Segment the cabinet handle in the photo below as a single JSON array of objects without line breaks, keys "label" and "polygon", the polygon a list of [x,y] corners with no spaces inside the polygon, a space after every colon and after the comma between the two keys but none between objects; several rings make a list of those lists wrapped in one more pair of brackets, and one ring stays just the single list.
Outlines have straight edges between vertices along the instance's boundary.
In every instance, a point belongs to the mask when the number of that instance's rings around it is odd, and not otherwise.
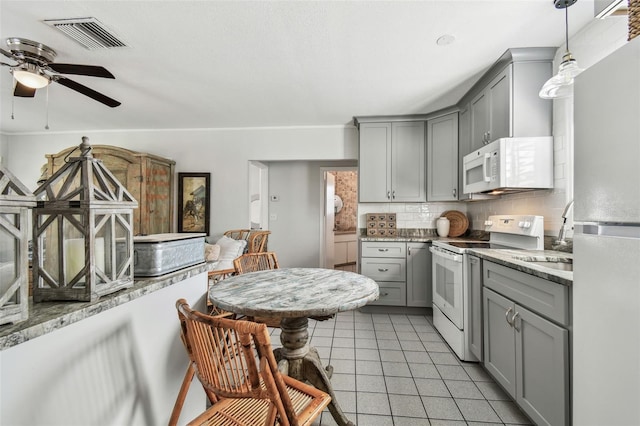
[{"label": "cabinet handle", "polygon": [[474,264],[478,263],[478,259],[474,257],[470,257],[468,258],[470,263]]},{"label": "cabinet handle", "polygon": [[408,252],[409,257],[411,254],[411,247],[409,247],[407,248]]},{"label": "cabinet handle", "polygon": [[396,197],[395,190],[393,190],[392,195],[392,199],[395,199]]},{"label": "cabinet handle", "polygon": [[387,198],[390,199],[391,199],[391,191],[388,191],[387,194]]},{"label": "cabinet handle", "polygon": [[514,328],[516,331],[520,331],[520,330],[517,326],[515,321],[517,316],[519,315],[519,312],[516,311],[512,317],[511,320],[511,324]]},{"label": "cabinet handle", "polygon": [[455,187],[452,192],[453,197],[456,198],[457,190]]},{"label": "cabinet handle", "polygon": [[490,143],[491,139],[491,134],[489,130],[487,133],[487,144]]},{"label": "cabinet handle", "polygon": [[389,293],[384,293],[380,294],[380,296],[385,297],[389,295]]},{"label": "cabinet handle", "polygon": [[513,327],[513,323],[509,321],[509,314],[514,310],[510,307],[509,307],[505,314],[505,318],[507,323],[511,326]]},{"label": "cabinet handle", "polygon": [[378,268],[378,271],[381,272],[386,272],[390,269],[386,268]]},{"label": "cabinet handle", "polygon": [[388,252],[389,249],[387,248],[379,248],[378,251],[381,252]]}]

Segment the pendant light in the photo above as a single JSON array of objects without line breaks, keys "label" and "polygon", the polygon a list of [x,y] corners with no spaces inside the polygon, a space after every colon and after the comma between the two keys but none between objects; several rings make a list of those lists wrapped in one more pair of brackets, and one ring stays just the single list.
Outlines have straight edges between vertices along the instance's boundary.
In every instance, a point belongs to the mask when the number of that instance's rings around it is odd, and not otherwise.
[{"label": "pendant light", "polygon": [[554,0],[554,4],[557,9],[565,9],[565,31],[566,51],[564,55],[557,74],[552,77],[544,84],[539,93],[539,96],[544,99],[565,98],[573,95],[573,88],[574,78],[583,71],[578,66],[576,61],[573,57],[569,50],[568,23],[568,7],[574,4],[578,0]]}]

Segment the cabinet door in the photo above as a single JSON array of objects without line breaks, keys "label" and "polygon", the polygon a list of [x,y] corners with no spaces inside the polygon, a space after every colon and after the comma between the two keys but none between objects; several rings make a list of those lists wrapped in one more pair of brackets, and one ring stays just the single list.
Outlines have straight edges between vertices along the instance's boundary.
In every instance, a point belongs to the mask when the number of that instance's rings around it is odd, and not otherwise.
[{"label": "cabinet door", "polygon": [[334,242],[334,266],[342,265],[348,262],[347,259],[347,242]]},{"label": "cabinet door", "polygon": [[172,165],[148,157],[145,164],[144,177],[144,184],[142,188],[144,192],[142,196],[145,200],[146,207],[140,211],[141,219],[141,231],[143,235],[164,233],[168,233],[172,231],[173,213],[172,197],[173,191],[173,174]]},{"label": "cabinet door", "polygon": [[458,137],[458,200],[464,200],[469,198],[469,194],[463,194],[463,160],[464,156],[472,152],[471,141],[471,115],[470,104],[467,104],[459,113],[459,119],[458,126],[459,124]]},{"label": "cabinet door", "polygon": [[426,155],[425,122],[393,122],[392,127],[391,179],[391,201],[400,202],[426,202]]},{"label": "cabinet door", "polygon": [[488,87],[489,97],[489,136],[488,141],[493,141],[499,138],[508,137],[512,135],[511,125],[512,113],[512,78],[512,66],[508,65],[504,71],[494,78]]},{"label": "cabinet door", "polygon": [[346,258],[347,263],[355,263],[357,260],[357,243],[354,239],[354,241],[349,241],[345,244],[347,244],[347,260]]},{"label": "cabinet door", "polygon": [[482,325],[482,261],[479,257],[468,255],[467,273],[469,284],[468,323],[465,325],[468,332],[470,348],[471,353],[481,362],[483,358],[482,347],[483,334]]},{"label": "cabinet door", "polygon": [[517,380],[516,401],[536,424],[569,425],[569,354],[568,331],[544,319],[521,306],[516,305],[515,309],[517,314],[513,324],[516,331],[516,374]]},{"label": "cabinet door", "polygon": [[386,202],[391,201],[391,123],[362,123],[360,127],[359,150],[359,172],[358,177],[359,185],[359,189],[358,193],[360,202]]},{"label": "cabinet door", "polygon": [[432,307],[432,261],[428,243],[407,243],[407,306],[422,307]]},{"label": "cabinet door", "polygon": [[432,201],[456,201],[458,193],[458,112],[427,121],[427,147],[428,169],[427,186],[428,190],[427,195],[427,200]]},{"label": "cabinet door", "polygon": [[509,300],[485,287],[483,291],[484,340],[484,366],[493,378],[515,399],[516,393],[515,339],[514,330],[508,321],[514,314],[514,304]]},{"label": "cabinet door", "polygon": [[471,100],[470,106],[471,114],[471,152],[472,152],[482,147],[487,141],[487,133],[489,130],[489,113],[488,92],[484,90]]}]

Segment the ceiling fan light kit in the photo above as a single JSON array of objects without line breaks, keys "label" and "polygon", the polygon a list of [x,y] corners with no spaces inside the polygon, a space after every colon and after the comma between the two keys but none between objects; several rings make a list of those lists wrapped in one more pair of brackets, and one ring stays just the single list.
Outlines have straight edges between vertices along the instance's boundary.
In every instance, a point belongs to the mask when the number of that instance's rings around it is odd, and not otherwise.
[{"label": "ceiling fan light kit", "polygon": [[10,51],[0,50],[0,54],[16,62],[15,64],[1,63],[3,65],[8,66],[16,81],[14,92],[14,96],[23,97],[34,97],[37,89],[48,86],[51,82],[55,82],[93,99],[110,107],[120,106],[120,102],[66,77],[60,74],[69,74],[114,79],[114,75],[101,66],[58,63],[53,62],[56,56],[56,52],[44,44],[23,38],[11,37],[5,40]]},{"label": "ceiling fan light kit", "polygon": [[15,79],[21,84],[27,87],[34,89],[38,89],[42,88],[46,86],[51,82],[51,78],[45,74],[38,71],[37,67],[30,64],[25,64],[27,65],[20,68],[16,68],[11,71]]},{"label": "ceiling fan light kit", "polygon": [[568,8],[578,0],[554,0],[554,6],[558,9],[565,9],[565,41],[566,51],[564,55],[557,74],[553,76],[544,84],[539,93],[539,96],[544,99],[566,98],[573,95],[573,88],[574,78],[583,71],[578,65],[569,50],[568,23]]}]

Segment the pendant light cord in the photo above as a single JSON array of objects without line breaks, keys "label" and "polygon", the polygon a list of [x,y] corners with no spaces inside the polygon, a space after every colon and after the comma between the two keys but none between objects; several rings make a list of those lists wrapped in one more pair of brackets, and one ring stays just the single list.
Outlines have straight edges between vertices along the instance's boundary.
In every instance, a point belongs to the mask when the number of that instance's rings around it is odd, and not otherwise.
[{"label": "pendant light cord", "polygon": [[565,32],[566,48],[567,54],[569,51],[569,45],[568,26],[568,9],[569,5],[565,3]]}]

